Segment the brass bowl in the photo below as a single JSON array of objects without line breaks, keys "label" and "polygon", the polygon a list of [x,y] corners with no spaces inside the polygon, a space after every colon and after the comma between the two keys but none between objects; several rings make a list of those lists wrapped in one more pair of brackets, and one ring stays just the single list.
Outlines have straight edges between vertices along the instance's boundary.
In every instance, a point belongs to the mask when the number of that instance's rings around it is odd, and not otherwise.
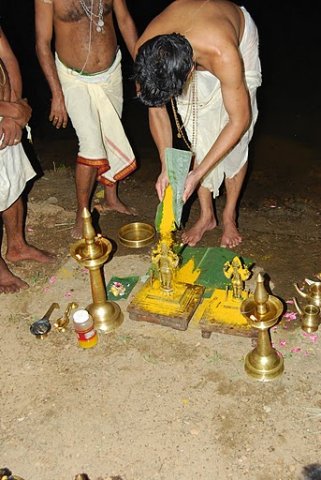
[{"label": "brass bowl", "polygon": [[127,224],[120,228],[118,232],[118,237],[121,244],[127,247],[132,248],[139,248],[144,247],[152,243],[154,239],[155,235],[155,230],[153,226],[149,224],[138,222]]}]

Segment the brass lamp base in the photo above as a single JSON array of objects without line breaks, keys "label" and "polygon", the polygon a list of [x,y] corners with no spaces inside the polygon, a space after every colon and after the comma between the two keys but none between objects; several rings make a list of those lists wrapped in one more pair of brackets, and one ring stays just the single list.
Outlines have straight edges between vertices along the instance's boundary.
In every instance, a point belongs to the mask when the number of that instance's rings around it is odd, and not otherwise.
[{"label": "brass lamp base", "polygon": [[284,364],[283,357],[278,355],[278,353],[274,350],[267,355],[260,355],[256,348],[254,350],[247,354],[244,364],[244,368],[247,374],[254,378],[258,380],[267,382],[273,380],[283,373],[284,369]]},{"label": "brass lamp base", "polygon": [[115,330],[124,321],[124,316],[120,308],[117,303],[111,301],[107,301],[104,303],[93,303],[87,306],[86,308],[93,318],[94,322],[95,329],[103,333],[109,333]]}]

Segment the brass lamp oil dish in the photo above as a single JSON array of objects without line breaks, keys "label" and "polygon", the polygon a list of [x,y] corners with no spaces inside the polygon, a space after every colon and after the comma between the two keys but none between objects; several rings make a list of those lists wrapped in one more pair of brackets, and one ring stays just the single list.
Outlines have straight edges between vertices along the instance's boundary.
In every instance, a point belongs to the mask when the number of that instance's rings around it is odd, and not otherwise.
[{"label": "brass lamp oil dish", "polygon": [[120,228],[118,232],[118,237],[121,244],[127,247],[132,248],[141,248],[146,246],[152,243],[154,239],[155,235],[155,230],[153,226],[149,224],[138,222],[127,224]]}]

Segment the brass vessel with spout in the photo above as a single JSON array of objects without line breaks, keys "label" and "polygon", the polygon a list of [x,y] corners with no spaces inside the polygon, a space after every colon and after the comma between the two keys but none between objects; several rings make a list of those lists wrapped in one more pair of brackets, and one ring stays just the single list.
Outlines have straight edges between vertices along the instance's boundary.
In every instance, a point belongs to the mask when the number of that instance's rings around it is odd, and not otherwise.
[{"label": "brass vessel with spout", "polygon": [[89,270],[92,295],[93,302],[85,308],[93,317],[95,328],[104,333],[108,333],[116,329],[123,321],[123,315],[120,308],[117,303],[107,300],[106,290],[101,270],[103,265],[107,261],[112,248],[111,242],[100,235],[96,235],[95,231],[92,225],[91,215],[87,208],[84,208],[82,215],[83,221],[83,238],[71,245],[70,250],[71,256],[80,264]]},{"label": "brass vessel with spout", "polygon": [[264,286],[264,282],[263,275],[259,272],[254,295],[243,301],[241,305],[241,314],[245,317],[252,327],[258,330],[257,346],[247,354],[244,364],[245,370],[249,376],[261,381],[269,381],[275,379],[283,373],[284,367],[284,363],[282,355],[273,348],[270,337],[269,329],[276,324],[283,311],[283,304],[277,297],[268,294]]},{"label": "brass vessel with spout", "polygon": [[294,282],[294,286],[297,292],[301,297],[305,298],[308,304],[312,304],[318,307],[321,307],[321,282],[312,282],[309,284],[307,284],[307,291],[301,290],[296,282],[295,284]]}]

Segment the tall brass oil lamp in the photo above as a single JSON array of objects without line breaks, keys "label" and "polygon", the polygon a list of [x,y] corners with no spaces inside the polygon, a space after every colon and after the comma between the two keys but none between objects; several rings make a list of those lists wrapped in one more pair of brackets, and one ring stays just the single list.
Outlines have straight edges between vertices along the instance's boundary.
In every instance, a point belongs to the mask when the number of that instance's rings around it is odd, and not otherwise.
[{"label": "tall brass oil lamp", "polygon": [[123,322],[123,315],[120,308],[117,303],[107,300],[106,290],[102,274],[102,267],[108,258],[112,248],[111,242],[100,235],[96,235],[95,231],[92,225],[91,215],[87,208],[84,208],[82,215],[83,221],[83,238],[71,245],[70,250],[71,256],[80,264],[89,270],[92,295],[93,302],[85,308],[93,317],[95,328],[104,333],[108,333],[116,329]]},{"label": "tall brass oil lamp", "polygon": [[284,369],[284,364],[283,357],[272,346],[269,329],[276,324],[283,311],[283,306],[281,301],[274,296],[268,294],[264,286],[262,273],[259,273],[255,290],[254,295],[243,301],[241,305],[241,314],[245,317],[252,327],[258,330],[257,346],[246,356],[244,366],[247,374],[256,379],[262,381],[269,381],[274,379],[281,375]]}]

